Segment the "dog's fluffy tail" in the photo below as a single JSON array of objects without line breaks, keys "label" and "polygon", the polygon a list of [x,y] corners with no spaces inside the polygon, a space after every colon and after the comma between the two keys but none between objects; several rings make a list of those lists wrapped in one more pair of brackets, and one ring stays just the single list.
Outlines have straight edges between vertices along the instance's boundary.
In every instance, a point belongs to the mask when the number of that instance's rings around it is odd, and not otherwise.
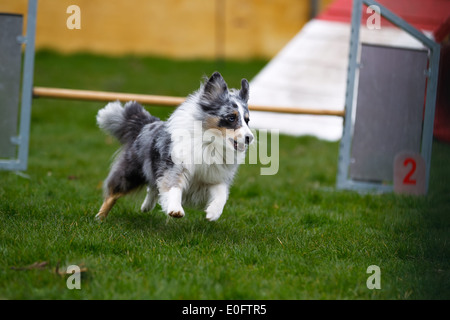
[{"label": "dog's fluffy tail", "polygon": [[123,107],[119,101],[108,103],[105,107],[98,111],[97,117],[96,117],[98,126],[104,131],[118,139],[123,144],[129,143],[135,140],[144,126],[147,124],[160,120],[159,118],[152,116],[138,103],[134,101],[127,102]]}]

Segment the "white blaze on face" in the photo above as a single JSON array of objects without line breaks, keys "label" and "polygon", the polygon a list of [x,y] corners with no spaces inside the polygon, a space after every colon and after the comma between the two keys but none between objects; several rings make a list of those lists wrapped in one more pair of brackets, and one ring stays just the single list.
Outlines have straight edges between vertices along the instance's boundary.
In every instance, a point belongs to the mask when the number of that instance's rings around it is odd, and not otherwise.
[{"label": "white blaze on face", "polygon": [[254,137],[252,133],[245,120],[244,115],[245,114],[243,106],[237,101],[234,102],[238,105],[238,107],[240,120],[241,124],[240,128],[236,130],[235,134],[238,145],[243,145],[245,149],[246,136],[251,144],[252,140],[253,141]]}]

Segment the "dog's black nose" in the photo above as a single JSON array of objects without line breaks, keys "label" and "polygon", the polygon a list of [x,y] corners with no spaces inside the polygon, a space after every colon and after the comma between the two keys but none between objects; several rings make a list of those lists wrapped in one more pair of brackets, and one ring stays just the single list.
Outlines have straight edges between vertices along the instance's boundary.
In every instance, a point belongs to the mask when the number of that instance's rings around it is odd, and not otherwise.
[{"label": "dog's black nose", "polygon": [[247,134],[246,136],[245,134],[245,143],[248,145],[252,142],[254,138],[253,135],[251,135]]}]

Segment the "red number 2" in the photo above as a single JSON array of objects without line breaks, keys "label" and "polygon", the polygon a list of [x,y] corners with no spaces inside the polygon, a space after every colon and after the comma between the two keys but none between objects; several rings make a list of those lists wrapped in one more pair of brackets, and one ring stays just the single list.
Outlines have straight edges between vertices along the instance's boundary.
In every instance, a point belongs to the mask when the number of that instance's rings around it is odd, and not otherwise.
[{"label": "red number 2", "polygon": [[403,164],[406,168],[410,162],[412,166],[410,171],[408,172],[403,181],[404,184],[409,184],[416,185],[416,181],[415,179],[411,179],[411,177],[414,173],[416,169],[416,162],[415,160],[411,158],[406,158]]}]

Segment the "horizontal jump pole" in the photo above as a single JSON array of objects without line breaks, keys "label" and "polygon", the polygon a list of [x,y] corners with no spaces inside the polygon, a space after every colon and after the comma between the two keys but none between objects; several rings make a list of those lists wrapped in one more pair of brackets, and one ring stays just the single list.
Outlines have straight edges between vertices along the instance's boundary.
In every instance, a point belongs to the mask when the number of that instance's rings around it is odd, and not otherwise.
[{"label": "horizontal jump pole", "polygon": [[[108,102],[118,100],[123,102],[130,101],[136,101],[140,103],[149,105],[170,106],[176,107],[185,101],[185,98],[181,97],[154,95],[125,93],[98,91],[56,88],[40,87],[33,87],[33,97],[79,100]],[[295,114],[314,115],[325,115],[343,117],[345,116],[345,111],[334,110],[314,109],[291,107],[285,107],[249,105],[249,109],[253,111],[260,111]]]}]

